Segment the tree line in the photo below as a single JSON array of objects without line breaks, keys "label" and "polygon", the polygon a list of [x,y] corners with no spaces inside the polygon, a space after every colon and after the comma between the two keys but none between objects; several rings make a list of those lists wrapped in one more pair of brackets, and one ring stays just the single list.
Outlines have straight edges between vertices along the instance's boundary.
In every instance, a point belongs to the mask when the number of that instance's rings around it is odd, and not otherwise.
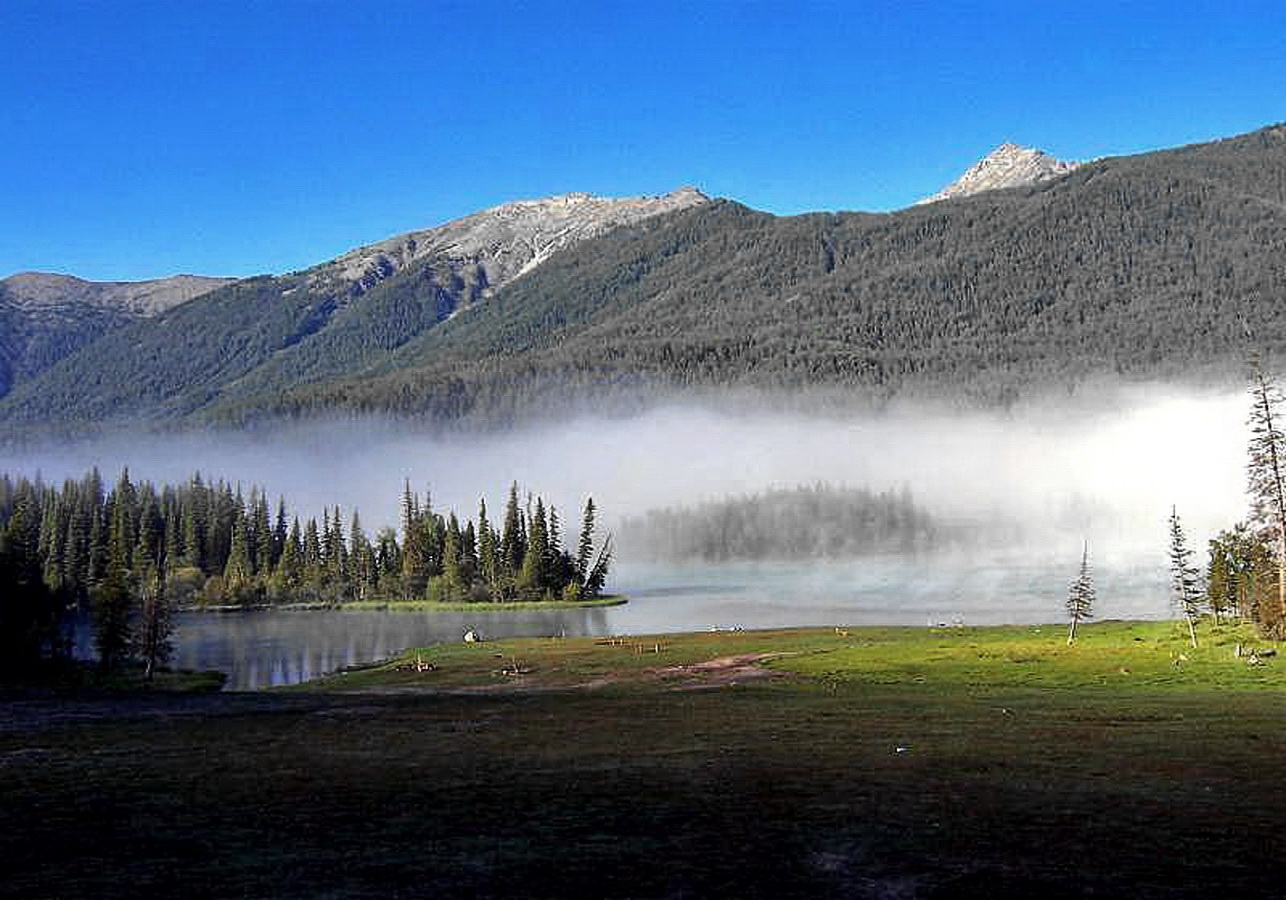
[{"label": "tree line", "polygon": [[1251,359],[1251,405],[1247,462],[1247,492],[1250,502],[1247,517],[1209,540],[1206,601],[1214,615],[1236,615],[1254,622],[1266,637],[1286,639],[1286,434],[1282,411],[1283,393],[1275,376],[1263,367],[1257,356]]},{"label": "tree line", "polygon": [[883,552],[906,552],[938,546],[947,536],[944,528],[914,501],[909,489],[877,491],[818,483],[790,488],[775,488],[759,494],[710,501],[697,506],[652,510],[640,517],[628,517],[620,527],[620,543],[629,555],[656,560],[699,560],[711,563],[730,560],[848,558]]},{"label": "tree line", "polygon": [[588,600],[602,595],[612,556],[611,538],[596,542],[593,498],[585,503],[575,548],[563,546],[563,523],[556,508],[537,495],[522,497],[513,483],[499,526],[490,523],[483,499],[476,522],[433,510],[428,492],[421,497],[406,484],[401,500],[401,533],[387,526],[369,537],[355,509],[347,521],[339,505],[324,509],[321,520],[290,515],[283,498],[272,508],[263,489],[208,481],[197,473],[185,484],[159,486],[132,480],[126,468],[110,489],[96,468],[59,486],[0,474],[0,670],[23,671],[42,660],[70,657],[67,614],[78,609],[90,613],[96,649],[107,670],[133,657],[150,670],[170,656],[171,614],[176,608],[297,604],[341,605],[353,602],[474,602]]},{"label": "tree line", "polygon": [[[1275,376],[1263,368],[1257,355],[1251,357],[1249,436],[1246,471],[1249,509],[1246,517],[1207,541],[1208,560],[1204,570],[1192,562],[1195,552],[1191,549],[1177,509],[1172,509],[1169,521],[1169,565],[1172,607],[1185,621],[1192,647],[1198,646],[1197,623],[1207,611],[1217,623],[1237,619],[1253,623],[1263,637],[1276,640],[1286,639],[1286,433],[1282,410],[1284,396]],[[1088,618],[1089,605],[1077,606],[1075,583],[1067,604],[1074,630],[1077,619]]]}]

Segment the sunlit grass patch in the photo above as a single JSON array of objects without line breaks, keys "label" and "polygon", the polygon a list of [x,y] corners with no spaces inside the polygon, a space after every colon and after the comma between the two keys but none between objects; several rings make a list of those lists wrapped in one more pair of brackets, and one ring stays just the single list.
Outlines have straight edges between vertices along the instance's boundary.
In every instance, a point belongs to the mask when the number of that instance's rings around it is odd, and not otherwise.
[{"label": "sunlit grass patch", "polygon": [[1286,661],[1269,655],[1254,659],[1236,654],[1234,649],[1269,651],[1248,627],[1202,625],[1198,648],[1190,647],[1185,626],[1174,622],[1111,621],[1082,626],[1071,647],[1061,625],[946,628],[816,628],[614,637],[534,638],[443,645],[412,650],[385,664],[328,678],[302,689],[402,690],[599,687],[610,688],[697,674],[711,661],[748,657],[786,677],[879,685],[925,685],[940,689],[972,690],[1008,687],[1078,689],[1084,688],[1251,689],[1286,687]]},{"label": "sunlit grass patch", "polygon": [[1110,686],[1262,688],[1286,686],[1286,673],[1273,657],[1265,657],[1259,665],[1235,653],[1235,647],[1252,648],[1260,645],[1251,628],[1227,626],[1200,630],[1198,647],[1191,647],[1185,627],[1173,622],[1105,622],[1081,627],[1076,642],[1069,646],[1061,628],[1054,626],[904,630],[893,639],[865,640],[829,652],[781,661],[777,665],[805,675],[876,684],[917,683],[961,687],[1016,686],[1058,688],[1087,688]]}]

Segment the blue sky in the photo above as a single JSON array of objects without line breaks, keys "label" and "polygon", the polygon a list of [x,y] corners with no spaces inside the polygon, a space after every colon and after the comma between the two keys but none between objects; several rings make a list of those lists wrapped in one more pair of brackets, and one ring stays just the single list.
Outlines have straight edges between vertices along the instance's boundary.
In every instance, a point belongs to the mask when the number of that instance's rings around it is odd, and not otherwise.
[{"label": "blue sky", "polygon": [[1237,134],[1286,119],[1286,3],[1078,2],[671,2],[660,0],[415,2],[411,0],[162,0],[5,0],[0,5],[0,276],[28,270],[64,272],[96,280],[133,280],[179,273],[242,275],[304,268],[362,243],[446,221],[506,200],[582,190],[614,197],[662,193],[685,184],[779,214],[825,209],[897,209],[942,187],[997,144],[1010,139],[1071,159],[1130,153]]}]

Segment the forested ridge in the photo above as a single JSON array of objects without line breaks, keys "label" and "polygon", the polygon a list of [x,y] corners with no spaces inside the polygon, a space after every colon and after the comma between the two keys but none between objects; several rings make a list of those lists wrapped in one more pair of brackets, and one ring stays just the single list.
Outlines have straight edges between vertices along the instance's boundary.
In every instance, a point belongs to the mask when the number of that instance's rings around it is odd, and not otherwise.
[{"label": "forested ridge", "polygon": [[540,497],[522,496],[513,484],[499,521],[491,523],[483,500],[476,521],[433,510],[430,498],[403,487],[400,532],[386,527],[368,536],[355,509],[347,517],[338,505],[302,522],[280,499],[273,507],[262,488],[207,481],[198,474],[179,486],[133,481],[126,469],[109,489],[97,469],[57,486],[0,474],[0,674],[66,653],[65,612],[78,608],[92,612],[99,654],[108,666],[136,653],[163,662],[170,611],[178,608],[271,605],[424,602],[583,601],[602,594],[612,557],[611,538],[597,539],[594,501],[585,503],[575,547],[564,547],[564,525],[557,510]]},{"label": "forested ridge", "polygon": [[0,420],[15,425],[136,418],[229,422],[365,411],[497,424],[587,407],[637,406],[678,391],[742,389],[777,393],[828,391],[869,402],[919,394],[993,406],[1042,390],[1070,391],[1105,379],[1235,379],[1250,336],[1272,358],[1286,351],[1286,315],[1279,300],[1286,285],[1286,127],[1276,126],[1226,141],[1093,162],[1035,188],[992,192],[884,214],[826,213],[778,218],[723,200],[647,220],[565,250],[483,301],[475,273],[431,261],[340,297],[302,274],[233,285],[148,321],[106,335],[0,401]]},{"label": "forested ridge", "polygon": [[773,489],[761,493],[704,502],[696,505],[647,511],[644,515],[625,519],[619,531],[620,546],[628,556],[670,561],[788,560],[849,558],[885,552],[909,552],[939,548],[952,539],[951,531],[916,504],[908,489],[879,491],[821,484]]}]

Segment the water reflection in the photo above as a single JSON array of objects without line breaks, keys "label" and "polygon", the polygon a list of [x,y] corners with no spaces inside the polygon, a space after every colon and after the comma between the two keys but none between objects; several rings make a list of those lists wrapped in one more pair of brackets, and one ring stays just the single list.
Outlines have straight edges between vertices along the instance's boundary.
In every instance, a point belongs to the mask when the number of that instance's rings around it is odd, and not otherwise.
[{"label": "water reflection", "polygon": [[296,683],[350,666],[390,657],[408,648],[460,641],[464,633],[472,628],[485,638],[596,635],[608,633],[603,609],[562,609],[545,611],[391,612],[363,611],[282,611],[264,610],[230,613],[184,613],[177,617],[177,644],[174,664],[184,668],[220,670],[229,673],[228,689],[255,689]]}]

